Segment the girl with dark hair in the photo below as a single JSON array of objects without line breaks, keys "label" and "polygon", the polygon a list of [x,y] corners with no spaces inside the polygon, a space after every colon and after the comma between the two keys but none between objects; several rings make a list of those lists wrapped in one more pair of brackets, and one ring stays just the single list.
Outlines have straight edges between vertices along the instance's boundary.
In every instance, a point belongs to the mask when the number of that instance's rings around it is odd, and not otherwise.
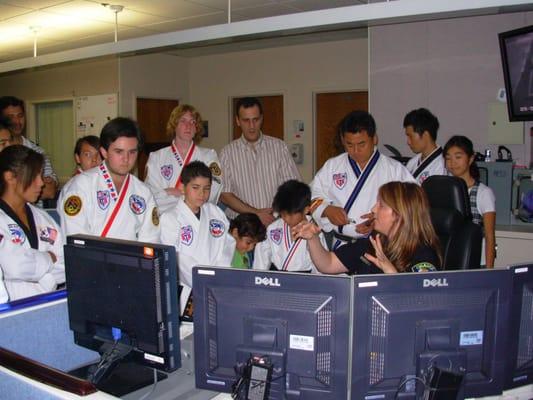
[{"label": "girl with dark hair", "polygon": [[326,250],[320,243],[318,236],[321,228],[310,222],[301,223],[292,230],[294,235],[308,240],[308,247],[314,264],[320,272],[328,274],[337,274],[341,273],[358,274],[435,271],[441,267],[442,261],[438,239],[432,225],[430,218],[428,201],[424,191],[416,183],[404,182],[389,182],[379,188],[377,201],[372,210],[374,221],[374,231],[372,235],[344,245],[331,252]]},{"label": "girl with dark hair", "polygon": [[482,226],[484,233],[484,250],[482,253],[482,264],[486,264],[488,268],[494,267],[495,253],[495,223],[496,219],[495,196],[493,192],[490,188],[479,181],[479,171],[475,162],[475,154],[471,140],[464,136],[454,136],[449,139],[444,148],[444,153],[446,168],[451,174],[464,180],[468,188],[470,198],[470,202],[473,218],[473,222]]},{"label": "girl with dark hair", "polygon": [[[32,205],[38,200],[44,185],[42,174],[44,159],[42,155],[22,145],[12,145],[3,150],[0,159],[0,265],[4,283],[0,289],[0,301],[14,300],[56,290],[57,286],[65,282],[65,275],[63,257],[63,238],[59,227],[45,211]],[[6,289],[8,298],[1,296],[2,289]]]}]

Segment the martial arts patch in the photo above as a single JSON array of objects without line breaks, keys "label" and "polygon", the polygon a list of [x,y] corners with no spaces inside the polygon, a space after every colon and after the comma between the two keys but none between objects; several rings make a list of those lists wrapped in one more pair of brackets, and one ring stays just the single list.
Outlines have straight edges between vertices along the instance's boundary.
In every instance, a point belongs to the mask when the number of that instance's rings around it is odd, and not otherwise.
[{"label": "martial arts patch", "polygon": [[333,180],[334,184],[338,189],[342,189],[346,184],[347,180],[347,173],[337,173],[333,175]]},{"label": "martial arts patch", "polygon": [[129,202],[130,208],[134,214],[139,215],[143,213],[145,211],[146,207],[146,202],[143,197],[133,194],[129,197]]},{"label": "martial arts patch", "polygon": [[63,208],[65,213],[69,216],[74,216],[78,214],[81,210],[82,208],[82,201],[80,197],[75,195],[74,195],[67,198],[64,203],[64,207]]},{"label": "martial arts patch", "polygon": [[419,175],[418,179],[420,184],[424,182],[430,175],[428,171],[424,171],[423,173]]},{"label": "martial arts patch", "polygon": [[217,162],[213,162],[209,165],[209,169],[210,169],[213,176],[220,176],[222,173],[221,169]]},{"label": "martial arts patch", "polygon": [[160,221],[159,219],[159,215],[157,207],[154,207],[152,211],[152,222],[154,226],[158,226]]},{"label": "martial arts patch", "polygon": [[18,224],[9,224],[8,227],[11,235],[11,239],[12,243],[21,245],[25,243],[26,237],[23,231]]},{"label": "martial arts patch", "polygon": [[169,180],[172,178],[173,174],[173,166],[170,164],[166,165],[162,165],[160,170],[162,175],[164,179]]},{"label": "martial arts patch", "polygon": [[192,226],[188,225],[181,228],[181,235],[180,233],[181,239],[181,243],[182,243],[188,246],[192,244],[193,238],[193,231]]},{"label": "martial arts patch", "polygon": [[40,240],[51,244],[52,245],[54,244],[57,238],[57,230],[53,228],[49,227],[40,227],[39,232],[39,238]]},{"label": "martial arts patch", "polygon": [[282,230],[281,228],[277,228],[270,231],[270,237],[273,242],[278,245],[281,243],[282,237]]},{"label": "martial arts patch", "polygon": [[209,222],[209,227],[211,235],[216,238],[221,236],[225,233],[225,228],[223,222],[219,220],[215,219],[211,219]]},{"label": "martial arts patch", "polygon": [[97,201],[98,205],[102,210],[106,210],[109,206],[111,198],[110,196],[110,192],[107,190],[99,190],[101,191],[97,191]]},{"label": "martial arts patch", "polygon": [[411,267],[412,272],[430,272],[437,271],[437,270],[434,265],[428,262],[421,262]]}]

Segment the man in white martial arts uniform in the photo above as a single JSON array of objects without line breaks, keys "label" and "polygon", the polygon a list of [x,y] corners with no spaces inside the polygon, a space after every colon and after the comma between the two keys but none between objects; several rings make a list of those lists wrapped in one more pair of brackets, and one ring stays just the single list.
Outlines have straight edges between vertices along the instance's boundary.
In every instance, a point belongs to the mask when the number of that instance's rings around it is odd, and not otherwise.
[{"label": "man in white martial arts uniform", "polygon": [[314,219],[323,230],[327,232],[334,231],[335,239],[333,245],[334,249],[344,243],[369,234],[372,229],[372,215],[370,211],[377,199],[378,188],[389,181],[414,181],[413,177],[401,163],[381,154],[376,147],[378,141],[375,122],[372,116],[366,111],[353,111],[343,118],[339,125],[338,135],[346,152],[326,161],[324,165],[317,173],[311,183],[312,199],[322,198],[323,202],[313,213]]},{"label": "man in white martial arts uniform", "polygon": [[180,198],[177,205],[161,215],[161,239],[163,244],[172,245],[176,248],[179,271],[180,284],[192,289],[192,268],[197,265],[225,266],[230,267],[235,249],[235,240],[229,232],[229,222],[223,211],[215,205],[208,202],[212,178],[212,174],[209,168],[203,163],[199,161],[195,161],[188,164],[182,171],[182,181],[184,196]]},{"label": "man in white martial arts uniform", "polygon": [[403,124],[407,138],[407,143],[410,148],[416,155],[409,160],[407,164],[407,168],[420,185],[424,180],[433,175],[448,175],[445,165],[442,148],[436,144],[437,134],[439,127],[439,121],[430,111],[424,108],[420,108],[411,111],[405,116]]},{"label": "man in white martial arts uniform", "polygon": [[146,167],[147,171],[145,182],[152,190],[161,214],[165,211],[174,207],[177,203],[178,198],[183,194],[179,189],[180,177],[183,167],[193,161],[201,161],[208,165],[213,175],[213,179],[209,201],[216,205],[222,189],[222,172],[217,154],[215,150],[198,146],[196,145],[201,141],[204,130],[203,123],[199,113],[193,106],[186,104],[177,107],[173,110],[167,123],[166,134],[173,139],[171,145],[150,153]]},{"label": "man in white martial arts uniform", "polygon": [[142,145],[142,136],[136,123],[131,119],[119,117],[110,121],[103,127],[100,137],[101,146],[100,150],[104,159],[101,164],[72,178],[65,191],[62,191],[58,205],[58,212],[61,218],[61,225],[66,235],[81,233],[97,236],[154,243],[160,243],[159,214],[150,188],[129,172],[135,167],[139,149]]}]

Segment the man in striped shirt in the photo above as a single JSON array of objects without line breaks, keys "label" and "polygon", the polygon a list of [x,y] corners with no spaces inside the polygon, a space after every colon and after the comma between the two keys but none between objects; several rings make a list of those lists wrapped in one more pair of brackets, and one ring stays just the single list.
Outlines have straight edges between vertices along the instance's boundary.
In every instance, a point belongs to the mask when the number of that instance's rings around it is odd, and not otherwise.
[{"label": "man in striped shirt", "polygon": [[286,144],[282,140],[262,134],[261,129],[263,118],[263,113],[261,104],[257,98],[248,97],[238,100],[236,107],[236,123],[241,129],[242,133],[241,137],[231,142],[221,150],[220,159],[224,176],[224,187],[220,199],[228,208],[226,212],[230,219],[241,213],[247,212],[256,214],[264,225],[268,226],[274,220],[271,205],[278,186],[290,179],[302,180]]}]

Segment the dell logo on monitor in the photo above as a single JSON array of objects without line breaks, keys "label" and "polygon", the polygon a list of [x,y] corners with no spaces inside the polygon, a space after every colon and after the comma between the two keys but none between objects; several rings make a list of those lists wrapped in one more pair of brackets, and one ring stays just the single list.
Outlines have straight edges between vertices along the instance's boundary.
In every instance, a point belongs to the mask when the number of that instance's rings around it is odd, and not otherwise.
[{"label": "dell logo on monitor", "polygon": [[447,279],[445,278],[439,278],[437,279],[423,279],[423,287],[446,287],[448,286]]},{"label": "dell logo on monitor", "polygon": [[280,287],[281,285],[279,282],[278,278],[264,277],[255,276],[255,285],[260,285],[276,287]]}]

